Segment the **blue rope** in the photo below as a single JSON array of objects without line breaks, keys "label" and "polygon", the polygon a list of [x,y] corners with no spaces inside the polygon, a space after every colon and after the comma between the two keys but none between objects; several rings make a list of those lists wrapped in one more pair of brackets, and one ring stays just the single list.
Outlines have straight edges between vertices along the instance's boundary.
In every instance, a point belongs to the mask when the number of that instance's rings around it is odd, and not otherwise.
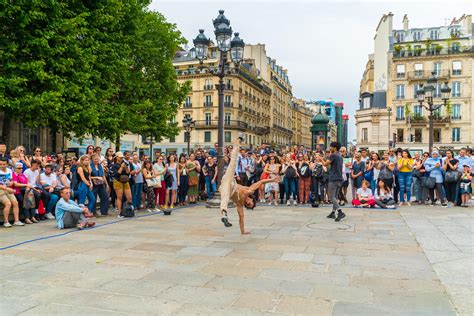
[{"label": "blue rope", "polygon": [[[161,211],[155,212],[148,214],[139,215],[134,217],[129,218],[125,218],[97,225],[93,227],[82,230],[78,229],[73,229],[66,232],[52,235],[48,236],[40,237],[28,240],[11,245],[0,248],[0,251],[2,251],[20,246],[25,244],[32,243],[38,241],[50,239],[60,237],[77,232],[90,230],[122,222],[150,216],[158,215],[164,213]],[[179,207],[173,210],[173,212],[183,210],[181,209],[191,208],[197,206],[198,204],[190,206],[184,207]]]}]

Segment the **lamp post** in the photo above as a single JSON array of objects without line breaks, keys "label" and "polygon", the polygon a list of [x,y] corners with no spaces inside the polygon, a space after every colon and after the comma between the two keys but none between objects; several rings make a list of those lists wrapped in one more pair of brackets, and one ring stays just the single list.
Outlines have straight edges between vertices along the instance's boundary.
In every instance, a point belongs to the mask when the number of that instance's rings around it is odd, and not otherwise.
[{"label": "lamp post", "polygon": [[434,119],[433,112],[434,112],[440,109],[442,105],[446,106],[449,99],[449,95],[452,89],[448,87],[448,82],[446,81],[441,89],[441,97],[443,101],[443,104],[434,105],[433,98],[437,97],[434,93],[436,89],[437,79],[433,71],[431,76],[427,81],[426,85],[420,85],[420,89],[417,91],[417,95],[420,105],[429,111],[429,151],[431,155],[433,144],[433,139],[434,129],[433,125],[434,123]]},{"label": "lamp post", "polygon": [[185,129],[185,133],[187,144],[187,155],[191,154],[190,153],[190,142],[191,132],[195,124],[195,121],[190,117],[185,117],[182,121]]},{"label": "lamp post", "polygon": [[391,128],[390,129],[391,121],[391,111],[392,111],[391,107],[389,107],[387,108],[388,116],[388,136],[387,134],[388,140],[388,150],[390,150],[391,136],[390,132]]},{"label": "lamp post", "polygon": [[[224,10],[219,10],[219,15],[213,21],[215,35],[218,49],[220,53],[219,60],[219,64],[217,70],[203,65],[205,59],[207,58],[210,41],[204,34],[204,30],[200,28],[198,36],[193,41],[196,53],[196,57],[199,61],[201,69],[207,69],[212,74],[219,78],[219,83],[215,85],[218,92],[218,176],[217,181],[220,184],[224,171],[224,92],[225,88],[224,79],[226,75],[231,74],[233,70],[237,71],[239,64],[242,63],[245,44],[243,40],[239,38],[239,33],[234,33],[234,37],[232,40],[232,29],[230,26],[230,22],[224,15]],[[220,195],[216,194],[213,199],[209,200],[208,207],[220,207]],[[235,66],[232,70],[229,62],[232,61]],[[229,59],[229,51],[230,53],[230,60]]]}]

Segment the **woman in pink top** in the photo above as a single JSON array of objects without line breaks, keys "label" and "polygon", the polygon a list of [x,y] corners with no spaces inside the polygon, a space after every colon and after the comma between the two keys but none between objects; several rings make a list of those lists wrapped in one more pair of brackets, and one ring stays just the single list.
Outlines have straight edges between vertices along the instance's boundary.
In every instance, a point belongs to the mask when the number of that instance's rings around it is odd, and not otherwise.
[{"label": "woman in pink top", "polygon": [[32,200],[33,202],[33,208],[24,208],[23,203],[24,197],[26,192],[35,189],[28,182],[27,178],[23,173],[23,163],[16,163],[15,166],[14,172],[12,173],[12,177],[13,187],[15,191],[15,196],[18,201],[21,210],[22,210],[25,217],[25,224],[39,223],[35,217],[35,214],[34,195]]}]

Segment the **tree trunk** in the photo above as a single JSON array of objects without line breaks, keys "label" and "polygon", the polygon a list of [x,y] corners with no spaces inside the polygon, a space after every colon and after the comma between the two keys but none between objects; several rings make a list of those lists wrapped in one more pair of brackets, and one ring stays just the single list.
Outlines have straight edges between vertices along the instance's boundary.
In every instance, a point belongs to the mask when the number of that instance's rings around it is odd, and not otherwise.
[{"label": "tree trunk", "polygon": [[52,150],[53,153],[56,153],[57,147],[57,132],[55,130],[51,130],[51,134]]},{"label": "tree trunk", "polygon": [[5,142],[7,148],[10,148],[10,138],[12,123],[12,119],[8,114],[7,112],[4,112],[3,120],[2,133],[2,141]]},{"label": "tree trunk", "polygon": [[115,152],[121,151],[120,150],[120,135],[117,135],[115,141]]}]

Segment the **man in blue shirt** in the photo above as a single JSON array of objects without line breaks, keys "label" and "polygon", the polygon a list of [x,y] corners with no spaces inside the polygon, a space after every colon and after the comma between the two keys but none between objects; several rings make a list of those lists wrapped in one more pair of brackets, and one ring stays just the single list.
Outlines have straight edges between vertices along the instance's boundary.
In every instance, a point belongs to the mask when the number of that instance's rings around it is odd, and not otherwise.
[{"label": "man in blue shirt", "polygon": [[459,161],[458,166],[458,170],[459,172],[463,172],[463,166],[466,165],[470,166],[471,170],[473,170],[474,166],[474,162],[471,158],[466,155],[466,148],[465,150],[464,148],[460,150],[459,155],[454,158]]},{"label": "man in blue shirt", "polygon": [[59,229],[70,228],[74,228],[83,229],[89,227],[93,227],[95,224],[95,222],[88,222],[86,216],[91,216],[90,212],[89,212],[87,207],[78,205],[74,200],[70,200],[71,192],[69,188],[62,188],[60,191],[61,198],[56,205],[56,216],[57,226]]}]

